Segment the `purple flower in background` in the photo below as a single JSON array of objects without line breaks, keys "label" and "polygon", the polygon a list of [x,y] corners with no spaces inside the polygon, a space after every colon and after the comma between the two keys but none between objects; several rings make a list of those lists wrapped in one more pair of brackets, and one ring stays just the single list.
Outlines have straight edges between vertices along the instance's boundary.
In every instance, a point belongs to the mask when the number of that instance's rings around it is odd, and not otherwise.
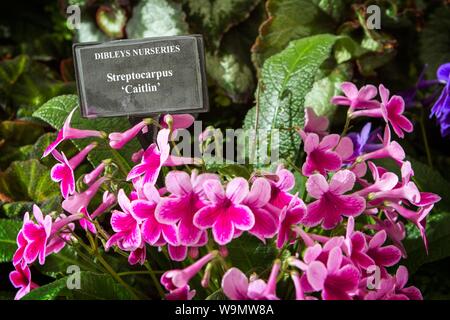
[{"label": "purple flower in background", "polygon": [[450,71],[450,63],[447,63],[440,66],[437,71],[437,77],[440,83],[443,83],[445,86],[441,94],[438,99],[435,103],[431,110],[430,117],[435,116],[439,123],[441,128],[441,135],[444,137],[450,134]]},{"label": "purple flower in background", "polygon": [[350,159],[354,159],[361,155],[361,154],[371,152],[379,149],[384,145],[375,142],[379,140],[377,136],[380,132],[380,127],[371,132],[372,124],[368,122],[362,129],[360,133],[354,132],[349,133],[348,136],[353,142],[354,150],[353,154]]}]

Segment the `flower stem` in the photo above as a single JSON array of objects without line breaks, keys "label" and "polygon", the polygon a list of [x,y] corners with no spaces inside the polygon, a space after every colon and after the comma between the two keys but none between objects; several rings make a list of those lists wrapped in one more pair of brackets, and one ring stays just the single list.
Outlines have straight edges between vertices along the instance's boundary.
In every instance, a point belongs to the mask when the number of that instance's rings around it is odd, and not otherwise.
[{"label": "flower stem", "polygon": [[164,290],[162,289],[161,285],[156,276],[155,273],[152,268],[148,262],[149,261],[145,261],[144,265],[147,269],[152,279],[161,298],[164,298],[165,296]]},{"label": "flower stem", "polygon": [[422,108],[421,110],[420,125],[425,148],[427,157],[428,164],[432,169],[433,167],[431,153],[427,137],[427,135],[424,120],[424,109]]}]

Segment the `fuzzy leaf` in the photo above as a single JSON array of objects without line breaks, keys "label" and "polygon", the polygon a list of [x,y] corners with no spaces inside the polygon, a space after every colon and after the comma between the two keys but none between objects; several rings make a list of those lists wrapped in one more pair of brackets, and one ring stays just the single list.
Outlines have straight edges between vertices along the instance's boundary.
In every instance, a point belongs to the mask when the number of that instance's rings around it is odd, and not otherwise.
[{"label": "fuzzy leaf", "polygon": [[[249,112],[246,117],[245,124],[246,129],[254,128],[258,122],[257,129],[269,130],[269,134],[273,134],[275,129],[279,129],[279,151],[280,157],[295,160],[300,144],[299,134],[291,128],[304,126],[304,117],[305,97],[312,88],[316,74],[320,66],[330,55],[331,49],[336,39],[334,35],[323,34],[294,41],[284,50],[266,61],[262,70],[259,99],[259,112],[257,121],[255,110]],[[259,155],[261,150],[256,150]]]},{"label": "fuzzy leaf", "polygon": [[14,253],[17,249],[16,238],[19,231],[22,225],[22,221],[13,220],[5,219],[0,219],[0,263],[7,262],[11,261]]}]

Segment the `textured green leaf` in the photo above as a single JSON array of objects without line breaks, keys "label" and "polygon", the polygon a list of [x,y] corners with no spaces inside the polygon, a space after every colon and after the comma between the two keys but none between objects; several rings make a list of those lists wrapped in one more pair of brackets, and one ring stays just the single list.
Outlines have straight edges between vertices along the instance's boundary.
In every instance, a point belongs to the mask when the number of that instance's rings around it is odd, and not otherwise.
[{"label": "textured green leaf", "polygon": [[222,289],[219,289],[211,294],[207,297],[206,296],[205,300],[228,300],[224,293]]},{"label": "textured green leaf", "polygon": [[2,205],[2,210],[3,212],[6,216],[11,218],[23,215],[24,212],[31,212],[33,206],[33,202],[27,201],[16,201],[18,202],[6,203]]},{"label": "textured green leaf", "polygon": [[251,12],[261,0],[183,0],[186,10],[188,16],[188,20],[196,32],[201,33],[205,36],[207,42],[211,48],[216,49],[219,47],[223,35],[233,26],[248,18]]},{"label": "textured green leaf", "polygon": [[48,168],[40,163],[38,160],[33,159],[31,160],[13,162],[7,170],[3,172],[0,172],[0,193],[1,193],[6,195],[15,201],[32,201],[35,203],[42,203],[54,197],[59,197],[59,186],[50,179],[50,173]]},{"label": "textured green leaf", "polygon": [[331,116],[334,112],[336,107],[330,103],[332,97],[336,95],[340,92],[340,84],[345,81],[351,79],[352,67],[346,63],[338,66],[327,75],[320,79],[314,82],[314,84],[310,92],[305,96],[305,106],[313,108],[317,115]]},{"label": "textured green leaf", "polygon": [[27,121],[18,120],[12,121],[5,120],[1,122],[0,127],[0,139],[5,139],[9,145],[15,145],[20,146],[29,144],[33,144],[44,132],[43,127],[39,124]]},{"label": "textured green leaf", "polygon": [[126,31],[129,38],[138,38],[162,36],[167,36],[187,34],[188,32],[188,26],[185,20],[185,16],[180,5],[175,3],[164,0],[142,0],[138,5],[134,7],[132,16],[128,22],[126,27]]},{"label": "textured green leaf", "polygon": [[28,56],[24,55],[22,55],[10,60],[5,60],[0,63],[0,88],[4,89],[9,87],[13,85],[24,72],[28,67],[30,60]]},{"label": "textured green leaf", "polygon": [[331,49],[336,39],[334,35],[324,34],[293,41],[286,49],[266,61],[262,70],[259,99],[259,111],[257,120],[255,110],[249,112],[246,117],[245,124],[246,129],[254,128],[257,122],[257,129],[263,129],[273,133],[273,129],[279,129],[279,138],[280,142],[279,151],[280,157],[295,160],[299,148],[300,140],[298,133],[292,128],[304,126],[304,118],[305,97],[312,88],[316,74],[320,66],[330,55]]},{"label": "textured green leaf", "polygon": [[[303,0],[268,0],[266,5],[268,18],[261,26],[259,35],[252,49],[253,54],[252,59],[257,68],[261,68],[266,59],[284,49],[290,41],[322,33],[334,32],[335,28],[335,22],[333,17],[335,10],[330,7],[327,1]],[[337,0],[332,2],[341,3],[342,1]]]},{"label": "textured green leaf", "polygon": [[7,219],[0,219],[0,262],[8,262],[12,260],[13,255],[17,248],[16,242],[16,238],[19,231],[22,225],[22,221],[11,220]]},{"label": "textured green leaf", "polygon": [[105,274],[98,274],[90,272],[82,272],[79,273],[80,279],[80,289],[67,289],[67,283],[68,277],[61,278],[49,284],[33,290],[22,299],[27,300],[53,300],[59,297],[71,298],[81,300],[130,300],[134,298],[119,284],[110,276]]},{"label": "textured green leaf", "polygon": [[[136,139],[132,141],[120,150],[115,150],[109,147],[106,141],[92,138],[94,139],[81,139],[73,140],[74,145],[80,150],[94,140],[99,142],[98,146],[90,152],[88,159],[94,166],[98,165],[104,159],[112,159],[122,170],[124,177],[130,169],[132,164],[131,159],[132,154],[141,148]],[[66,95],[53,98],[46,103],[35,112],[33,116],[45,121],[56,129],[60,129],[68,115],[71,111],[79,105],[78,97],[74,95]],[[73,114],[71,126],[80,129],[90,129],[108,132],[118,132],[127,130],[130,126],[129,122],[124,118],[120,118],[86,119],[81,117],[79,110]]]},{"label": "textured green leaf", "polygon": [[450,61],[450,38],[448,34],[450,29],[450,9],[448,6],[444,6],[437,9],[429,20],[420,36],[420,56],[423,63],[428,65],[427,72],[428,76],[433,80],[436,76],[436,71],[439,65]]}]

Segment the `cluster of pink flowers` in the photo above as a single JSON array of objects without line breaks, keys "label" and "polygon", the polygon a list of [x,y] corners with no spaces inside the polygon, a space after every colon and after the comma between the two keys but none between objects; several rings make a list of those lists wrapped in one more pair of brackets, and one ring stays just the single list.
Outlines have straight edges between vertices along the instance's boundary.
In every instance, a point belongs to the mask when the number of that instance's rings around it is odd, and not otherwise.
[{"label": "cluster of pink flowers", "polygon": [[[246,232],[266,243],[273,239],[281,255],[287,249],[293,255],[284,261],[276,260],[266,282],[254,274],[249,278],[237,268],[226,269],[222,279],[223,292],[229,299],[278,299],[276,288],[280,273],[288,273],[293,281],[297,299],[393,299],[420,299],[420,291],[414,287],[405,287],[408,276],[407,269],[401,265],[393,276],[387,270],[408,256],[401,242],[405,237],[404,221],[411,221],[418,229],[428,250],[425,229],[427,216],[440,197],[432,193],[420,192],[412,179],[414,172],[400,144],[391,140],[391,127],[400,138],[413,129],[412,123],[403,115],[404,103],[400,96],[389,97],[389,91],[380,84],[379,91],[381,101],[376,100],[377,88],[368,84],[359,90],[350,82],[341,85],[345,96],[336,96],[331,100],[336,104],[349,106],[348,121],[362,116],[384,119],[386,123],[383,138],[365,126],[362,132],[341,135],[328,133],[328,120],[307,107],[305,128],[299,130],[306,159],[300,173],[307,178],[306,195],[303,199],[291,192],[295,185],[294,174],[280,164],[274,172],[255,171],[249,180],[239,177],[224,181],[219,174],[172,170],[165,177],[164,186],[158,186],[157,181],[163,166],[196,165],[199,160],[170,155],[170,143],[176,130],[190,127],[195,119],[189,115],[166,115],[158,125],[157,141],[144,150],[136,151],[132,160],[136,163],[126,178],[132,185],[132,192],[128,194],[121,188],[116,195],[110,191],[105,191],[101,205],[90,214],[87,209],[94,196],[111,181],[105,170],[111,163],[107,159],[82,179],[87,186],[86,191],[76,192],[74,170],[98,144],[93,142],[69,160],[55,148],[64,140],[90,137],[107,138],[106,133],[70,128],[71,113],[55,140],[43,155],[52,154],[58,162],[51,171],[52,180],[59,183],[64,200],[62,206],[70,217],[62,216],[53,223],[48,215],[44,219],[37,206],[34,213],[37,225],[25,215],[24,226],[17,239],[19,248],[14,259],[16,270],[11,275],[11,281],[19,288],[18,299],[34,287],[27,266],[38,258],[44,264],[45,256],[60,250],[69,239],[64,238],[63,227],[69,225],[69,236],[74,227],[73,221],[78,220],[82,228],[92,233],[97,233],[95,219],[118,203],[119,208],[113,210],[110,219],[112,234],[106,239],[105,250],[113,246],[129,253],[129,264],[144,264],[146,260],[146,245],[167,249],[172,260],[179,261],[198,257],[201,248],[213,243],[219,250],[211,251],[185,269],[167,271],[161,278],[161,284],[168,290],[167,299],[191,299],[196,294],[189,284],[190,280],[206,266],[202,286],[208,286],[212,263],[226,257],[226,245]],[[119,150],[152,122],[146,119],[123,133],[110,133],[109,145]],[[401,171],[401,178],[373,161],[384,158],[393,159]],[[330,237],[326,235],[340,226],[346,227],[346,235]],[[374,268],[380,272],[374,288],[368,288]],[[302,253],[291,251],[294,243],[299,245]]]}]

